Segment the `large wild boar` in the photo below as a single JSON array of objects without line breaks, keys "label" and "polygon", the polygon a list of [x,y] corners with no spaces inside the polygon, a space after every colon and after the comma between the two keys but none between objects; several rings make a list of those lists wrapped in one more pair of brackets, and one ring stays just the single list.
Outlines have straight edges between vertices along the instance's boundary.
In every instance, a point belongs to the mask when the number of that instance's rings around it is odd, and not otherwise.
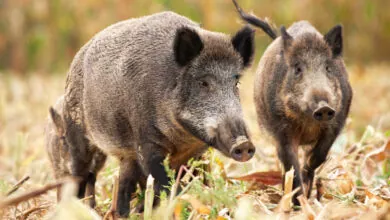
[{"label": "large wild boar", "polygon": [[95,145],[105,153],[117,157],[120,161],[118,205],[118,215],[128,216],[131,194],[136,190],[136,184],[150,174],[155,178],[155,194],[159,196],[160,190],[167,190],[169,180],[162,163],[169,153],[171,168],[177,169],[191,158],[203,153],[208,146],[212,146],[227,156],[239,161],[247,161],[254,155],[255,149],[249,137],[243,120],[237,85],[240,76],[244,68],[250,65],[254,50],[254,31],[247,26],[240,30],[232,37],[219,33],[204,30],[191,20],[172,12],[164,12],[144,17],[123,21],[109,27],[97,34],[78,52],[73,61],[67,77],[64,112],[67,135],[72,161],[72,175],[85,178],[89,171],[85,169],[91,161],[91,144]]},{"label": "large wild boar", "polygon": [[[276,141],[278,155],[284,167],[284,171],[288,171],[292,166],[295,170],[293,188],[300,187],[304,190],[305,195],[309,197],[313,183],[315,171],[326,159],[329,151],[333,143],[345,124],[349,111],[352,98],[352,93],[342,56],[343,46],[342,27],[338,25],[332,28],[324,37],[307,21],[296,22],[287,30],[282,26],[281,31],[281,37],[277,37],[277,33],[272,29],[268,23],[242,11],[238,4],[233,0],[241,18],[249,23],[261,28],[274,40],[268,47],[261,58],[256,74],[254,90],[255,105],[260,126],[269,131]],[[312,145],[306,149],[303,169],[299,164],[297,153],[299,145]],[[298,204],[295,196],[294,203]],[[301,190],[298,194],[302,194]]]},{"label": "large wild boar", "polygon": [[[61,96],[57,101],[55,105],[49,109],[49,116],[47,124],[45,129],[46,137],[46,148],[54,173],[55,179],[60,179],[71,175],[71,163],[69,150],[69,146],[65,137],[65,127],[63,117],[63,110],[64,96]],[[92,160],[88,169],[89,172],[87,178],[83,183],[86,184],[83,188],[85,187],[85,192],[82,192],[83,196],[87,197],[91,197],[88,201],[90,206],[94,207],[96,203],[95,200],[95,185],[96,177],[98,173],[104,165],[106,159],[106,155],[96,148],[94,148],[94,151],[91,151],[92,156]],[[57,191],[57,200],[60,200],[61,195],[61,191],[59,188]]]}]

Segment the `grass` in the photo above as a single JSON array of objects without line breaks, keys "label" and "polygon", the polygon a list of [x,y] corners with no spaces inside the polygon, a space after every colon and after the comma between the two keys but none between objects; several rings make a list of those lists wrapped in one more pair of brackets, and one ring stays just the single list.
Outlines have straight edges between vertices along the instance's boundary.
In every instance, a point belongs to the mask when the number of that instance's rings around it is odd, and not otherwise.
[{"label": "grass", "polygon": [[[272,186],[266,185],[261,181],[247,182],[230,178],[249,174],[262,175],[265,179],[269,178],[268,174],[263,172],[280,170],[273,145],[264,133],[258,129],[252,97],[253,71],[248,71],[241,84],[242,101],[246,120],[258,152],[255,158],[249,162],[240,164],[225,158],[215,151],[208,151],[201,162],[192,161],[187,169],[201,171],[202,175],[194,178],[185,177],[181,183],[184,191],[178,197],[172,198],[165,196],[160,206],[152,211],[153,218],[158,219],[206,219],[254,219],[265,218],[269,219],[290,217],[296,219],[316,218],[321,219],[350,219],[379,218],[383,213],[390,212],[388,203],[390,198],[389,184],[390,180],[390,145],[385,146],[389,142],[390,130],[390,81],[388,77],[389,66],[377,65],[363,68],[350,67],[350,77],[355,94],[349,119],[346,127],[334,145],[328,161],[317,173],[320,184],[308,202],[311,212],[304,208],[286,213],[281,211],[283,193],[280,184]],[[11,197],[17,196],[45,185],[54,182],[53,176],[45,150],[44,137],[44,127],[49,107],[63,91],[65,75],[52,75],[30,74],[23,77],[0,72],[0,201],[7,197],[7,193],[19,180],[28,175],[30,179],[23,184]],[[40,196],[7,208],[0,211],[0,217],[7,219],[34,219],[46,217],[60,219],[94,219],[104,215],[110,208],[112,202],[113,178],[118,175],[118,165],[116,159],[110,158],[99,175],[96,189],[98,206],[95,213],[73,197],[74,187],[70,182],[66,187],[69,196],[57,205],[54,190]],[[323,195],[320,201],[315,200],[316,192]],[[131,219],[140,219],[143,215],[133,215]],[[141,191],[138,197],[146,198]],[[173,186],[178,183],[172,179]]]}]

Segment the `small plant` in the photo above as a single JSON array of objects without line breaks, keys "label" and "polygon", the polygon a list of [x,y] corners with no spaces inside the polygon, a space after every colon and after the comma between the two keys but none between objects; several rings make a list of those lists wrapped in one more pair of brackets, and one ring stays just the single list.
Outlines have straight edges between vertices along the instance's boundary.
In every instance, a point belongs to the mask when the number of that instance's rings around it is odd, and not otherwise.
[{"label": "small plant", "polygon": [[174,183],[175,185],[176,180],[175,176],[176,174],[175,170],[171,169],[169,165],[170,155],[168,155],[163,162],[164,168],[166,172],[169,179],[170,179],[169,184],[170,185],[165,187],[170,188],[171,188]]}]

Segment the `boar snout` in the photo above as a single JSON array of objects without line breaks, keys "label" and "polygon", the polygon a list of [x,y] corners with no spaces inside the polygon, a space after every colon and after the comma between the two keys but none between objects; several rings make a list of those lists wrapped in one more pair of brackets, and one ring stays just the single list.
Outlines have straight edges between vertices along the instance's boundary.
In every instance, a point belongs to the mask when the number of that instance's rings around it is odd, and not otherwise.
[{"label": "boar snout", "polygon": [[231,157],[235,160],[241,162],[245,162],[249,160],[253,157],[255,152],[255,148],[251,142],[245,137],[240,137],[236,139],[236,143],[232,146],[232,148],[230,152]]},{"label": "boar snout", "polygon": [[229,119],[219,125],[216,131],[217,135],[216,136],[216,148],[220,150],[225,155],[237,161],[242,162],[247,161],[252,158],[255,152],[255,148],[249,139],[247,133],[245,126],[243,121],[235,119]]},{"label": "boar snout", "polygon": [[324,102],[320,102],[318,106],[313,112],[313,118],[319,121],[328,121],[334,118],[335,114],[335,110],[328,105],[328,104]]}]

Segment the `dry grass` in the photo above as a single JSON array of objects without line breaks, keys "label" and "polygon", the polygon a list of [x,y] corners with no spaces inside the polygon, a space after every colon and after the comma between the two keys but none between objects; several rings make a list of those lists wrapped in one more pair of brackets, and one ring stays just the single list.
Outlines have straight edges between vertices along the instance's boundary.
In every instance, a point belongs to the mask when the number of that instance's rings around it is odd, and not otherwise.
[{"label": "dry grass", "polygon": [[[198,219],[202,218],[225,219],[293,218],[300,219],[375,219],[380,217],[389,219],[390,216],[384,217],[384,213],[389,212],[390,152],[389,136],[390,124],[390,92],[389,67],[379,65],[363,68],[352,67],[349,71],[355,94],[350,119],[346,128],[332,149],[330,159],[319,171],[316,191],[309,201],[302,201],[305,205],[302,210],[286,212],[282,212],[286,199],[282,199],[281,185],[267,186],[261,183],[272,177],[271,173],[257,173],[279,170],[274,149],[265,136],[258,128],[252,98],[253,71],[248,71],[241,84],[242,98],[246,119],[255,143],[258,147],[258,153],[255,159],[248,163],[238,164],[224,158],[215,152],[208,153],[204,161],[210,165],[210,171],[204,175],[205,181],[196,178],[190,182],[185,180],[182,184],[186,185],[188,190],[179,197],[163,200],[161,207],[153,211],[154,218]],[[0,202],[54,182],[49,163],[45,151],[43,130],[49,107],[63,91],[65,75],[42,75],[32,74],[23,78],[8,74],[0,73]],[[74,198],[74,184],[70,183],[65,186],[67,195],[61,203],[57,205],[54,190],[12,206],[0,210],[0,217],[7,219],[35,219],[45,217],[60,219],[97,219],[108,211],[111,205],[113,179],[118,174],[117,162],[111,158],[99,175],[97,186],[97,197],[98,206],[95,214]],[[252,183],[226,179],[228,177],[242,176],[252,172],[259,177],[257,182]],[[10,195],[5,195],[25,176],[31,177]],[[323,196],[320,201],[315,199],[318,192]],[[367,125],[373,126],[366,129]]]}]

